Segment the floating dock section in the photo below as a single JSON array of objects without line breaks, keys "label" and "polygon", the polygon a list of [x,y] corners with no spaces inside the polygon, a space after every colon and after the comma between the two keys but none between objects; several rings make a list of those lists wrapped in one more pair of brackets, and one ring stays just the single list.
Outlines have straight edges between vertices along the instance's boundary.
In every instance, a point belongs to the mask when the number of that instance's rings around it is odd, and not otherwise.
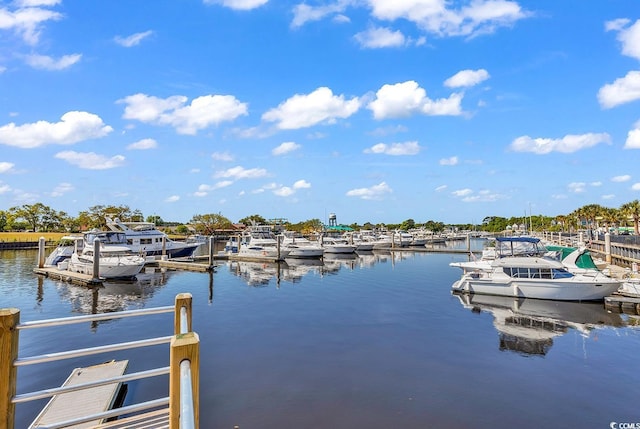
[{"label": "floating dock section", "polygon": [[[106,385],[54,395],[46,406],[29,427],[29,429],[36,429],[40,427],[46,427],[51,424],[68,421],[109,410],[113,407],[121,384],[116,382]],[[85,384],[91,382],[113,378],[124,374],[129,360],[113,361],[88,367],[74,369],[63,385],[63,387]],[[67,427],[75,429],[93,428],[97,425],[103,423],[101,420],[96,420]]]}]

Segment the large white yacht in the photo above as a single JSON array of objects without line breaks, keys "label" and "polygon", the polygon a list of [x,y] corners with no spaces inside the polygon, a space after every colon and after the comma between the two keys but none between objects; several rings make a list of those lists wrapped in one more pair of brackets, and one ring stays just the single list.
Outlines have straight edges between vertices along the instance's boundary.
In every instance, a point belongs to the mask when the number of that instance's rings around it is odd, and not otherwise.
[{"label": "large white yacht", "polygon": [[145,222],[122,222],[118,218],[112,219],[106,216],[106,224],[110,231],[122,233],[126,234],[127,246],[133,251],[148,256],[155,256],[162,255],[163,251],[163,238],[166,255],[170,258],[187,257],[192,256],[197,247],[202,243],[190,243],[171,240],[165,233],[157,229],[153,223]]},{"label": "large white yacht", "polygon": [[[561,261],[541,254],[544,246],[538,248],[539,240],[531,237],[497,238],[496,255],[495,259],[449,264],[463,270],[462,277],[452,285],[452,290],[466,293],[544,299],[571,301],[580,301],[601,300],[619,289],[621,282],[598,270],[572,270]],[[536,253],[524,250],[531,244],[535,245]]]}]

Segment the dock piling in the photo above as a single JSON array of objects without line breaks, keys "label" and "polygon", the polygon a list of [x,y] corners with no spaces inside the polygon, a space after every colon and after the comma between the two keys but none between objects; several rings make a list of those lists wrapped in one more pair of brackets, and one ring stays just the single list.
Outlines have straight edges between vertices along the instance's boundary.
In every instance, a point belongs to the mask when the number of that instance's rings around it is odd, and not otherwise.
[{"label": "dock piling", "polygon": [[12,363],[18,358],[18,332],[16,328],[19,323],[20,317],[20,311],[14,307],[7,309],[0,309],[0,427],[4,428],[13,429],[15,422],[15,405],[12,400],[16,393],[17,369]]}]

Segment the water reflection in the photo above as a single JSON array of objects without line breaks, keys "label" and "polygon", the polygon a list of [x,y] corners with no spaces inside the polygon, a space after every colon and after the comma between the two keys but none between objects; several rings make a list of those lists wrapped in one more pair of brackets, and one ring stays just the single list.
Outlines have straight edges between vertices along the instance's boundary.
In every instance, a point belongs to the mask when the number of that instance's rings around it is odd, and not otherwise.
[{"label": "water reflection", "polygon": [[273,280],[278,287],[282,281],[298,283],[307,275],[316,275],[321,276],[337,274],[341,269],[350,270],[361,268],[371,268],[377,263],[383,263],[404,257],[399,253],[395,255],[389,251],[377,251],[361,252],[347,254],[327,254],[320,258],[305,259],[299,258],[289,258],[281,262],[265,262],[229,261],[219,266],[226,266],[228,271],[241,278],[250,286],[259,287],[267,287]]},{"label": "water reflection", "polygon": [[482,295],[476,295],[454,293],[458,298],[463,306],[474,312],[479,313],[484,311],[492,313],[494,320],[494,327],[498,331],[499,341],[499,350],[504,351],[510,351],[529,356],[545,356],[553,345],[553,338],[566,334],[571,329],[577,330],[582,335],[587,338],[591,336],[593,330],[606,326],[617,327],[627,326],[620,315],[607,312],[602,303],[555,301]]},{"label": "water reflection", "polygon": [[[148,269],[137,275],[136,280],[124,281],[106,281],[99,285],[93,286],[85,286],[59,281],[54,283],[60,302],[68,302],[71,306],[71,313],[78,315],[96,314],[123,311],[144,307],[146,302],[163,286],[168,282],[169,274],[166,270]],[[41,290],[42,277],[38,275],[38,300],[42,301]],[[98,325],[109,321],[92,322],[92,330],[97,329]]]}]

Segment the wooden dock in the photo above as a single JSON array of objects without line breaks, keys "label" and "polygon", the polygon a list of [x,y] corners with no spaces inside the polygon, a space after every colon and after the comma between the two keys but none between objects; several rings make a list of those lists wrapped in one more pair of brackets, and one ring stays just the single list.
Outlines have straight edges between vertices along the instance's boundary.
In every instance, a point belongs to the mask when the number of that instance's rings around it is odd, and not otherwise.
[{"label": "wooden dock", "polygon": [[[30,425],[28,429],[35,429],[39,427],[45,427],[50,424],[66,421],[106,411],[112,408],[116,399],[121,384],[116,382],[111,384],[75,391],[60,394],[53,396],[47,405]],[[78,385],[91,382],[108,379],[122,375],[125,371],[129,360],[113,361],[88,367],[74,369],[62,387]],[[92,428],[104,422],[98,420],[92,421],[67,427],[76,429]]]},{"label": "wooden dock", "polygon": [[55,267],[43,267],[34,269],[34,273],[58,280],[59,280],[85,286],[98,285],[102,284],[103,280],[93,278],[93,276],[85,274],[73,272],[66,270],[60,270]]},{"label": "wooden dock", "polygon": [[640,298],[635,297],[631,297],[620,294],[614,294],[610,296],[604,298],[605,308],[609,311],[615,313],[620,313],[636,315],[640,314]]}]

